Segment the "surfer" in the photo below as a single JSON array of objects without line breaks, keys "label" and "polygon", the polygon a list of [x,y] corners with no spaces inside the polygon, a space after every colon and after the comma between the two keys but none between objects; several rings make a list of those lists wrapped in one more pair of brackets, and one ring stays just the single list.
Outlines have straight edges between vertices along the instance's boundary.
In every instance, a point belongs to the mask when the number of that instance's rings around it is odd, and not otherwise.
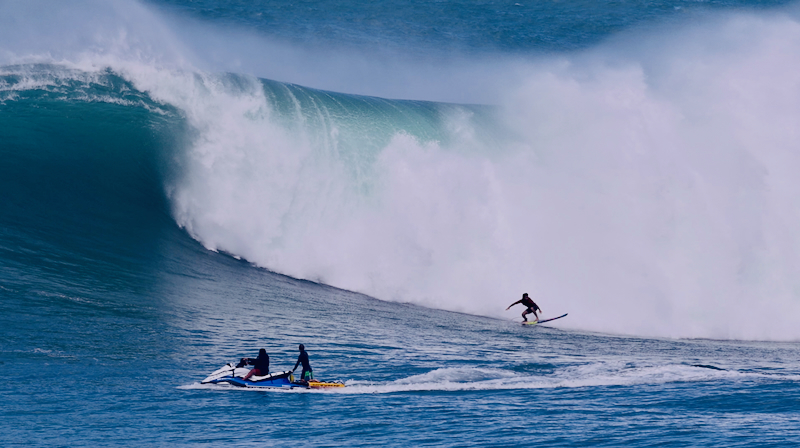
[{"label": "surfer", "polygon": [[524,293],[522,297],[519,301],[512,303],[506,310],[510,309],[513,306],[521,303],[528,308],[522,312],[523,321],[527,322],[526,315],[532,313],[536,317],[536,321],[540,320],[536,311],[542,312],[541,308],[528,296],[528,293]]},{"label": "surfer", "polygon": [[243,379],[246,380],[254,375],[261,376],[269,374],[269,357],[264,348],[261,348],[257,358],[242,358],[240,362],[239,366],[254,365],[254,368],[249,371]]},{"label": "surfer", "polygon": [[300,353],[296,363],[292,371],[293,373],[299,365],[302,365],[302,370],[299,382],[307,382],[313,379],[313,375],[312,370],[310,366],[309,359],[307,352],[306,352],[303,344],[299,344],[299,349]]}]

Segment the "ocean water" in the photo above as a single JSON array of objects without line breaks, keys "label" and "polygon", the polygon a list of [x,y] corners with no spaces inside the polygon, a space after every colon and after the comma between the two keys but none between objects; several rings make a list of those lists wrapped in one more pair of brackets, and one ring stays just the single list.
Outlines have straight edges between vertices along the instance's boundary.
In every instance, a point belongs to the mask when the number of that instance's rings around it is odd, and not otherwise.
[{"label": "ocean water", "polygon": [[[0,446],[102,446],[777,446],[800,446],[800,198],[798,128],[800,114],[800,10],[796,3],[776,1],[511,1],[289,2],[197,0],[78,1],[0,1],[0,373]],[[267,349],[275,371],[293,367],[299,343],[306,344],[316,378],[346,381],[344,389],[252,391],[199,384],[221,365]],[[537,327],[519,326],[521,307],[504,309],[528,291],[549,317],[570,313],[563,319]]]}]

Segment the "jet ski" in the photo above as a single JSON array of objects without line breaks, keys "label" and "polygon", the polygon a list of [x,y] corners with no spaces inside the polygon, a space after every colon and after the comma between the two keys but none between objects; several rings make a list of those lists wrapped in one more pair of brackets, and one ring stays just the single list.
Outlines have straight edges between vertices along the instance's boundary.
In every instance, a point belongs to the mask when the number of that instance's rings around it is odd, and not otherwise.
[{"label": "jet ski", "polygon": [[212,373],[200,383],[203,384],[226,384],[234,386],[247,388],[266,389],[284,388],[288,389],[299,388],[313,389],[335,387],[345,387],[344,383],[339,381],[329,382],[313,380],[311,381],[296,381],[292,371],[278,372],[266,375],[260,376],[255,375],[246,380],[242,379],[251,371],[241,361],[239,364],[229,363]]}]

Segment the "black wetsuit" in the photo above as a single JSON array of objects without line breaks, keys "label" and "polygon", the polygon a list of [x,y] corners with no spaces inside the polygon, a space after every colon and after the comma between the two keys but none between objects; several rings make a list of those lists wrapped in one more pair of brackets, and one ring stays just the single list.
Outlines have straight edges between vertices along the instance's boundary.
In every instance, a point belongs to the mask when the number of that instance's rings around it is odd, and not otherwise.
[{"label": "black wetsuit", "polygon": [[521,299],[521,303],[528,308],[529,312],[534,313],[536,312],[534,311],[540,311],[539,307],[535,303],[533,300],[528,297]]},{"label": "black wetsuit", "polygon": [[300,378],[302,380],[307,380],[313,378],[312,370],[310,366],[308,354],[305,350],[302,350],[295,365],[293,369],[294,371],[298,365],[302,365],[302,370]]},{"label": "black wetsuit", "polygon": [[269,375],[269,355],[265,355],[263,358],[260,354],[257,358],[245,358],[243,365],[252,365],[259,370],[259,376]]},{"label": "black wetsuit", "polygon": [[259,354],[259,356],[254,363],[254,367],[258,369],[261,375],[269,375],[269,355],[266,355],[262,358]]}]

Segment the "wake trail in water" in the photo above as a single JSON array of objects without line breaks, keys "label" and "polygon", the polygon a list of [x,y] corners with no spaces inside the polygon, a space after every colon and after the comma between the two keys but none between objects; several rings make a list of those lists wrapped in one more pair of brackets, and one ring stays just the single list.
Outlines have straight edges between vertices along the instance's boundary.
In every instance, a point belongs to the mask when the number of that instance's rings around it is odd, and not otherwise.
[{"label": "wake trail in water", "polygon": [[635,367],[623,362],[598,363],[560,368],[547,375],[531,375],[498,368],[441,368],[422,374],[383,383],[359,380],[347,380],[345,388],[338,388],[311,390],[305,389],[250,389],[224,385],[206,385],[197,383],[178,387],[184,389],[232,390],[252,391],[324,393],[345,394],[378,394],[441,391],[445,392],[462,391],[545,389],[568,388],[589,388],[615,386],[633,386],[691,382],[740,382],[744,381],[791,382],[800,382],[800,375],[732,371],[679,364]]}]

